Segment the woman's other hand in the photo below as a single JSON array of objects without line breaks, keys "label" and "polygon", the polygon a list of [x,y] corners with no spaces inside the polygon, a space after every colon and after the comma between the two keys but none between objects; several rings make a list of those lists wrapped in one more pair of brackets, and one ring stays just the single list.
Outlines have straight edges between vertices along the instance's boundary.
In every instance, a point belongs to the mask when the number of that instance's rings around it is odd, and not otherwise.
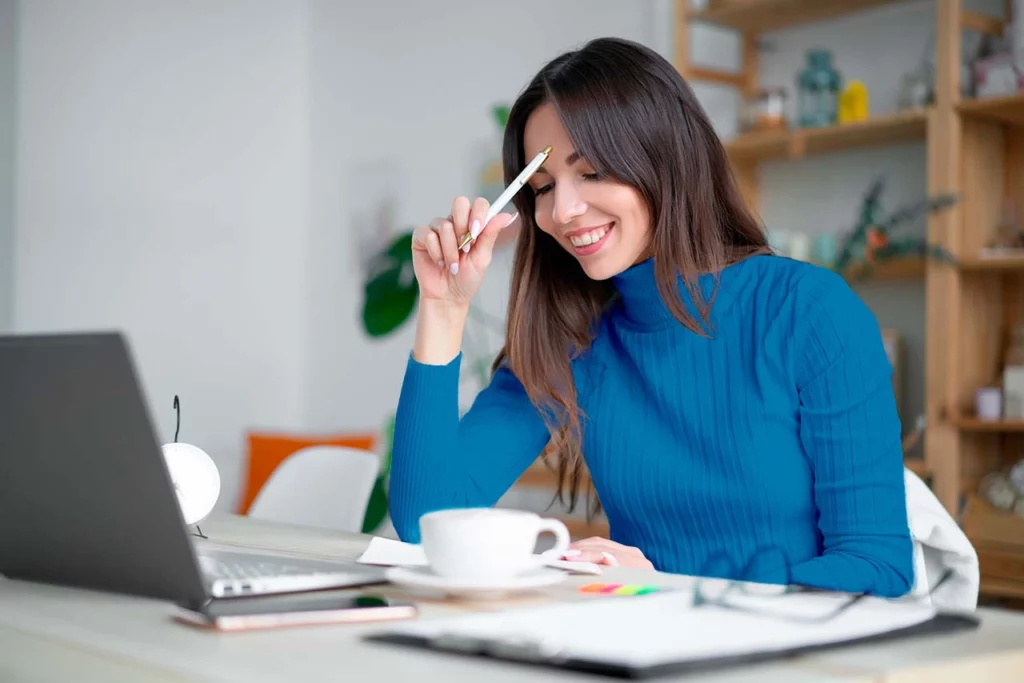
[{"label": "woman's other hand", "polygon": [[[498,213],[487,225],[482,224],[490,207],[486,199],[478,198],[472,202],[466,197],[458,197],[453,201],[450,217],[436,218],[427,225],[416,228],[413,235],[413,263],[420,290],[421,300],[468,307],[470,301],[478,290],[492,257],[492,252],[499,233],[517,218],[509,213]],[[458,245],[467,232],[475,238],[466,250],[459,250]]]},{"label": "woman's other hand", "polygon": [[569,544],[569,549],[562,557],[571,561],[590,562],[601,565],[614,566],[620,566],[653,570],[654,566],[643,554],[638,548],[623,545],[601,537],[592,537]]}]

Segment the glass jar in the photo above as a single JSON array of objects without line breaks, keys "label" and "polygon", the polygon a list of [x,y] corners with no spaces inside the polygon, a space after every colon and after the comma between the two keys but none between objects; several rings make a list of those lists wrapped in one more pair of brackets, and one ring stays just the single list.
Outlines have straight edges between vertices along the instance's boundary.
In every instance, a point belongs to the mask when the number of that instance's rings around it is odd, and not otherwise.
[{"label": "glass jar", "polygon": [[1008,346],[1004,363],[1005,366],[1024,366],[1024,323],[1016,326],[1012,335]]},{"label": "glass jar", "polygon": [[837,122],[838,100],[841,89],[841,74],[833,67],[831,51],[822,49],[812,49],[807,52],[807,66],[798,76],[798,118],[800,127],[820,127],[833,125]]},{"label": "glass jar", "polygon": [[766,88],[757,91],[753,96],[743,102],[741,128],[743,132],[778,129],[785,129],[787,125],[785,111],[787,94],[784,88]]},{"label": "glass jar", "polygon": [[1006,353],[1003,372],[1003,400],[1004,419],[1018,421],[1024,421],[1024,325],[1018,325],[1015,330]]}]

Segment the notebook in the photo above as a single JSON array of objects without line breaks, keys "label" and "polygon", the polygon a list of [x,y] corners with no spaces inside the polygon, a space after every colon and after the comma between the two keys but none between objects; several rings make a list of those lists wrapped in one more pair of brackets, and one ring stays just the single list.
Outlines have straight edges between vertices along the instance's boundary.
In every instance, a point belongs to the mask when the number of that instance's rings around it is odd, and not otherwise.
[{"label": "notebook", "polygon": [[800,622],[785,617],[813,618],[833,614],[840,601],[848,597],[830,593],[802,593],[769,597],[744,597],[743,607],[764,610],[764,614],[755,614],[715,605],[694,606],[689,590],[535,607],[492,613],[481,613],[392,625],[366,636],[368,640],[548,666],[625,678],[637,678],[723,667],[874,640],[975,628],[979,620],[971,614],[941,614],[928,604],[867,598],[824,622]]}]

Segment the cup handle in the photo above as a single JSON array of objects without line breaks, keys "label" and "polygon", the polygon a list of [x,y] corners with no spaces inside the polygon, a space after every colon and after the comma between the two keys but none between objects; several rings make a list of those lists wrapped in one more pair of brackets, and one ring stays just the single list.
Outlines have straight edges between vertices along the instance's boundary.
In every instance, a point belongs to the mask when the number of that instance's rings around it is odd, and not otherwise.
[{"label": "cup handle", "polygon": [[568,549],[571,541],[569,532],[565,524],[559,520],[554,518],[541,518],[539,523],[537,532],[538,536],[545,532],[551,532],[555,537],[555,546],[542,554],[546,557],[560,558]]}]

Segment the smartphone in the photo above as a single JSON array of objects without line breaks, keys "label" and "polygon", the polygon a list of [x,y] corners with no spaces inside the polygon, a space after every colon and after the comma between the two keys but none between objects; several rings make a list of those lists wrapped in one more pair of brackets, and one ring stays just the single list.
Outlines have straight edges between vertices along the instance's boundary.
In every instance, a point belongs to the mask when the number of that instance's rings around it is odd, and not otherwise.
[{"label": "smartphone", "polygon": [[197,610],[181,608],[175,619],[188,625],[221,631],[242,631],[308,625],[367,622],[414,618],[419,613],[414,603],[369,594],[353,595],[329,595],[312,593],[307,595],[281,595],[215,600]]}]

